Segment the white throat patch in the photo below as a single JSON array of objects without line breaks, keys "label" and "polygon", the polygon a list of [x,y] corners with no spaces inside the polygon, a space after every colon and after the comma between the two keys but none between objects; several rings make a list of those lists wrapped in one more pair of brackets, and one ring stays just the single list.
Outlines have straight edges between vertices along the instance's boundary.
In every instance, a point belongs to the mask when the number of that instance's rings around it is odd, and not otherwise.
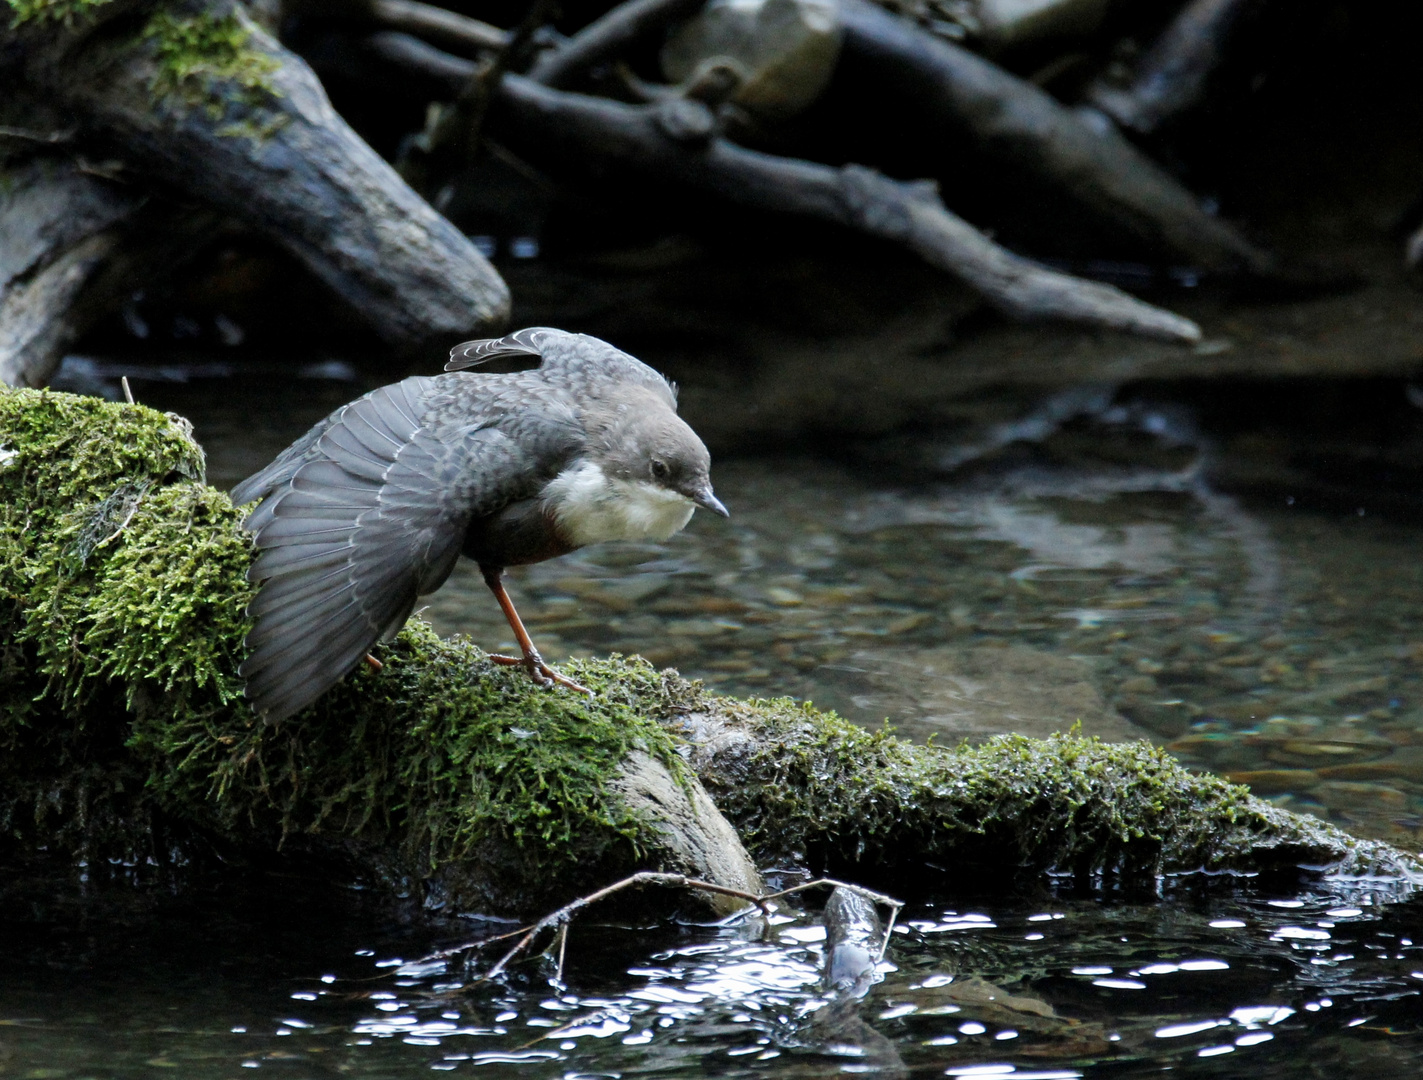
[{"label": "white throat patch", "polygon": [[569,541],[578,546],[608,541],[665,540],[687,525],[696,505],[686,497],[646,481],[627,481],[608,477],[597,464],[583,459],[562,472],[544,488],[543,500]]}]

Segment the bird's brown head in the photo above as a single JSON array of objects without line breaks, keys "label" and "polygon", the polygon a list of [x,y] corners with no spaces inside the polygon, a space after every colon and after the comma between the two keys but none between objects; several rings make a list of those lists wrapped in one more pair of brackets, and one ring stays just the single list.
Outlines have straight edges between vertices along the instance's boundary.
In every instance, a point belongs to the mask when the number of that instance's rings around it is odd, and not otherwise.
[{"label": "bird's brown head", "polygon": [[609,478],[636,484],[644,484],[676,494],[723,517],[730,514],[714,494],[710,478],[710,455],[702,441],[685,421],[657,395],[638,393],[620,401],[600,417],[590,454]]}]

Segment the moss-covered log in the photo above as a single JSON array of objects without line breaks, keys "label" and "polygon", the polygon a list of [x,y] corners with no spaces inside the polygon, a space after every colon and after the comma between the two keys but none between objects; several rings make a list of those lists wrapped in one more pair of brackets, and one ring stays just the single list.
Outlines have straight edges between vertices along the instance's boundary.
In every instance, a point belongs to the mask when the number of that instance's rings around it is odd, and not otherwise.
[{"label": "moss-covered log", "polygon": [[793,701],[743,702],[708,696],[672,725],[694,748],[689,760],[703,783],[758,859],[806,858],[818,870],[894,887],[898,881],[921,882],[928,865],[971,880],[1015,878],[1052,872],[1140,885],[1164,874],[1204,871],[1275,872],[1325,866],[1338,873],[1420,878],[1423,862],[1385,843],[1356,838],[1321,820],[1279,809],[1216,776],[1190,774],[1172,756],[1144,741],[1114,744],[1064,734],[1040,739],[1009,735],[953,750],[909,744],[885,730],[871,731]]},{"label": "moss-covered log", "polygon": [[[1109,871],[1133,878],[1200,867],[1249,869],[1331,863],[1377,872],[1414,873],[1417,864],[1402,852],[1272,808],[1218,779],[1193,776],[1147,745],[1108,747],[1091,740],[1005,738],[968,751],[914,746],[793,703],[731,701],[636,660],[574,664],[575,677],[599,691],[594,699],[537,689],[519,672],[496,667],[470,642],[440,640],[417,621],[381,654],[383,671],[361,670],[305,713],[277,727],[263,726],[245,705],[235,673],[242,648],[250,546],[229,499],[203,483],[203,455],[179,417],[62,394],[0,389],[0,847],[53,849],[92,859],[157,857],[184,840],[262,856],[282,850],[337,861],[347,872],[456,907],[528,911],[649,864],[750,881],[752,870],[669,837],[672,820],[721,821],[696,780],[698,775],[760,858],[800,858],[870,882],[930,862],[1003,871]],[[663,806],[681,791],[684,811]]]},{"label": "moss-covered log", "polygon": [[[0,4],[0,125],[26,138],[0,140],[0,172],[14,147],[94,163],[122,178],[123,187],[76,180],[82,210],[99,203],[106,220],[64,222],[65,242],[36,271],[93,237],[107,237],[108,247],[88,262],[115,261],[131,237],[109,237],[118,209],[150,198],[162,205],[184,200],[241,223],[286,248],[388,342],[406,348],[434,339],[456,339],[500,326],[508,316],[509,290],[492,266],[468,239],[424,201],[337,115],[312,71],[253,21],[236,0],[3,0]],[[59,297],[27,349],[34,354],[15,375],[0,365],[0,378],[36,384],[56,362],[69,326]],[[7,275],[0,259],[0,350],[15,331],[5,309]],[[0,183],[0,214],[13,198]],[[201,245],[204,234],[189,235],[189,246]]]}]

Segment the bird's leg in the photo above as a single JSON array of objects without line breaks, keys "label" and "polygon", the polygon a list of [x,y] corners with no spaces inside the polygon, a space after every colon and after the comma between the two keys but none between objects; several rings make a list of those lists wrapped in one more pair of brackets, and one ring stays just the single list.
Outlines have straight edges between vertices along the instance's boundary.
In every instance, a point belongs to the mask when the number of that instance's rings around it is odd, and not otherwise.
[{"label": "bird's leg", "polygon": [[593,691],[561,675],[545,663],[534,645],[502,583],[503,569],[481,568],[484,580],[495,596],[508,622],[523,653],[522,658],[497,655],[491,655],[490,659],[495,663],[508,666],[519,665],[526,667],[535,683],[549,688],[555,684],[592,696]]}]

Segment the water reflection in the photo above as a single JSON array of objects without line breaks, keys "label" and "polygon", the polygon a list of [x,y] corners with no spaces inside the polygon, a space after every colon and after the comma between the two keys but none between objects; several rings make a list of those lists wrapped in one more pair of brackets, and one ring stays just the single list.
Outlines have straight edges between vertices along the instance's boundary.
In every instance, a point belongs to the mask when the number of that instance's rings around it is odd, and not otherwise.
[{"label": "water reflection", "polygon": [[638,929],[585,916],[572,927],[560,980],[552,956],[530,957],[492,983],[476,975],[493,957],[415,962],[442,942],[422,930],[390,931],[364,946],[370,920],[346,923],[315,910],[280,912],[289,938],[228,913],[217,927],[181,919],[164,926],[105,926],[95,919],[83,966],[57,973],[41,921],[11,911],[0,927],[11,968],[0,990],[0,1062],[8,1075],[36,1077],[146,1076],[163,1067],[194,1077],[234,1076],[236,1069],[277,1069],[282,1076],[395,1076],[427,1070],[546,1077],[641,1074],[818,1076],[877,1071],[886,1047],[899,1068],[915,1075],[1050,1077],[1142,1077],[1169,1068],[1196,1077],[1414,1076],[1423,1061],[1418,999],[1423,987],[1423,948],[1414,943],[1423,910],[1416,902],[1382,907],[1366,887],[1289,896],[1222,896],[1168,883],[1174,904],[1133,904],[1069,897],[919,903],[895,929],[880,980],[860,1003],[854,1025],[815,1029],[825,935],[814,910],[708,926],[666,924]]}]

